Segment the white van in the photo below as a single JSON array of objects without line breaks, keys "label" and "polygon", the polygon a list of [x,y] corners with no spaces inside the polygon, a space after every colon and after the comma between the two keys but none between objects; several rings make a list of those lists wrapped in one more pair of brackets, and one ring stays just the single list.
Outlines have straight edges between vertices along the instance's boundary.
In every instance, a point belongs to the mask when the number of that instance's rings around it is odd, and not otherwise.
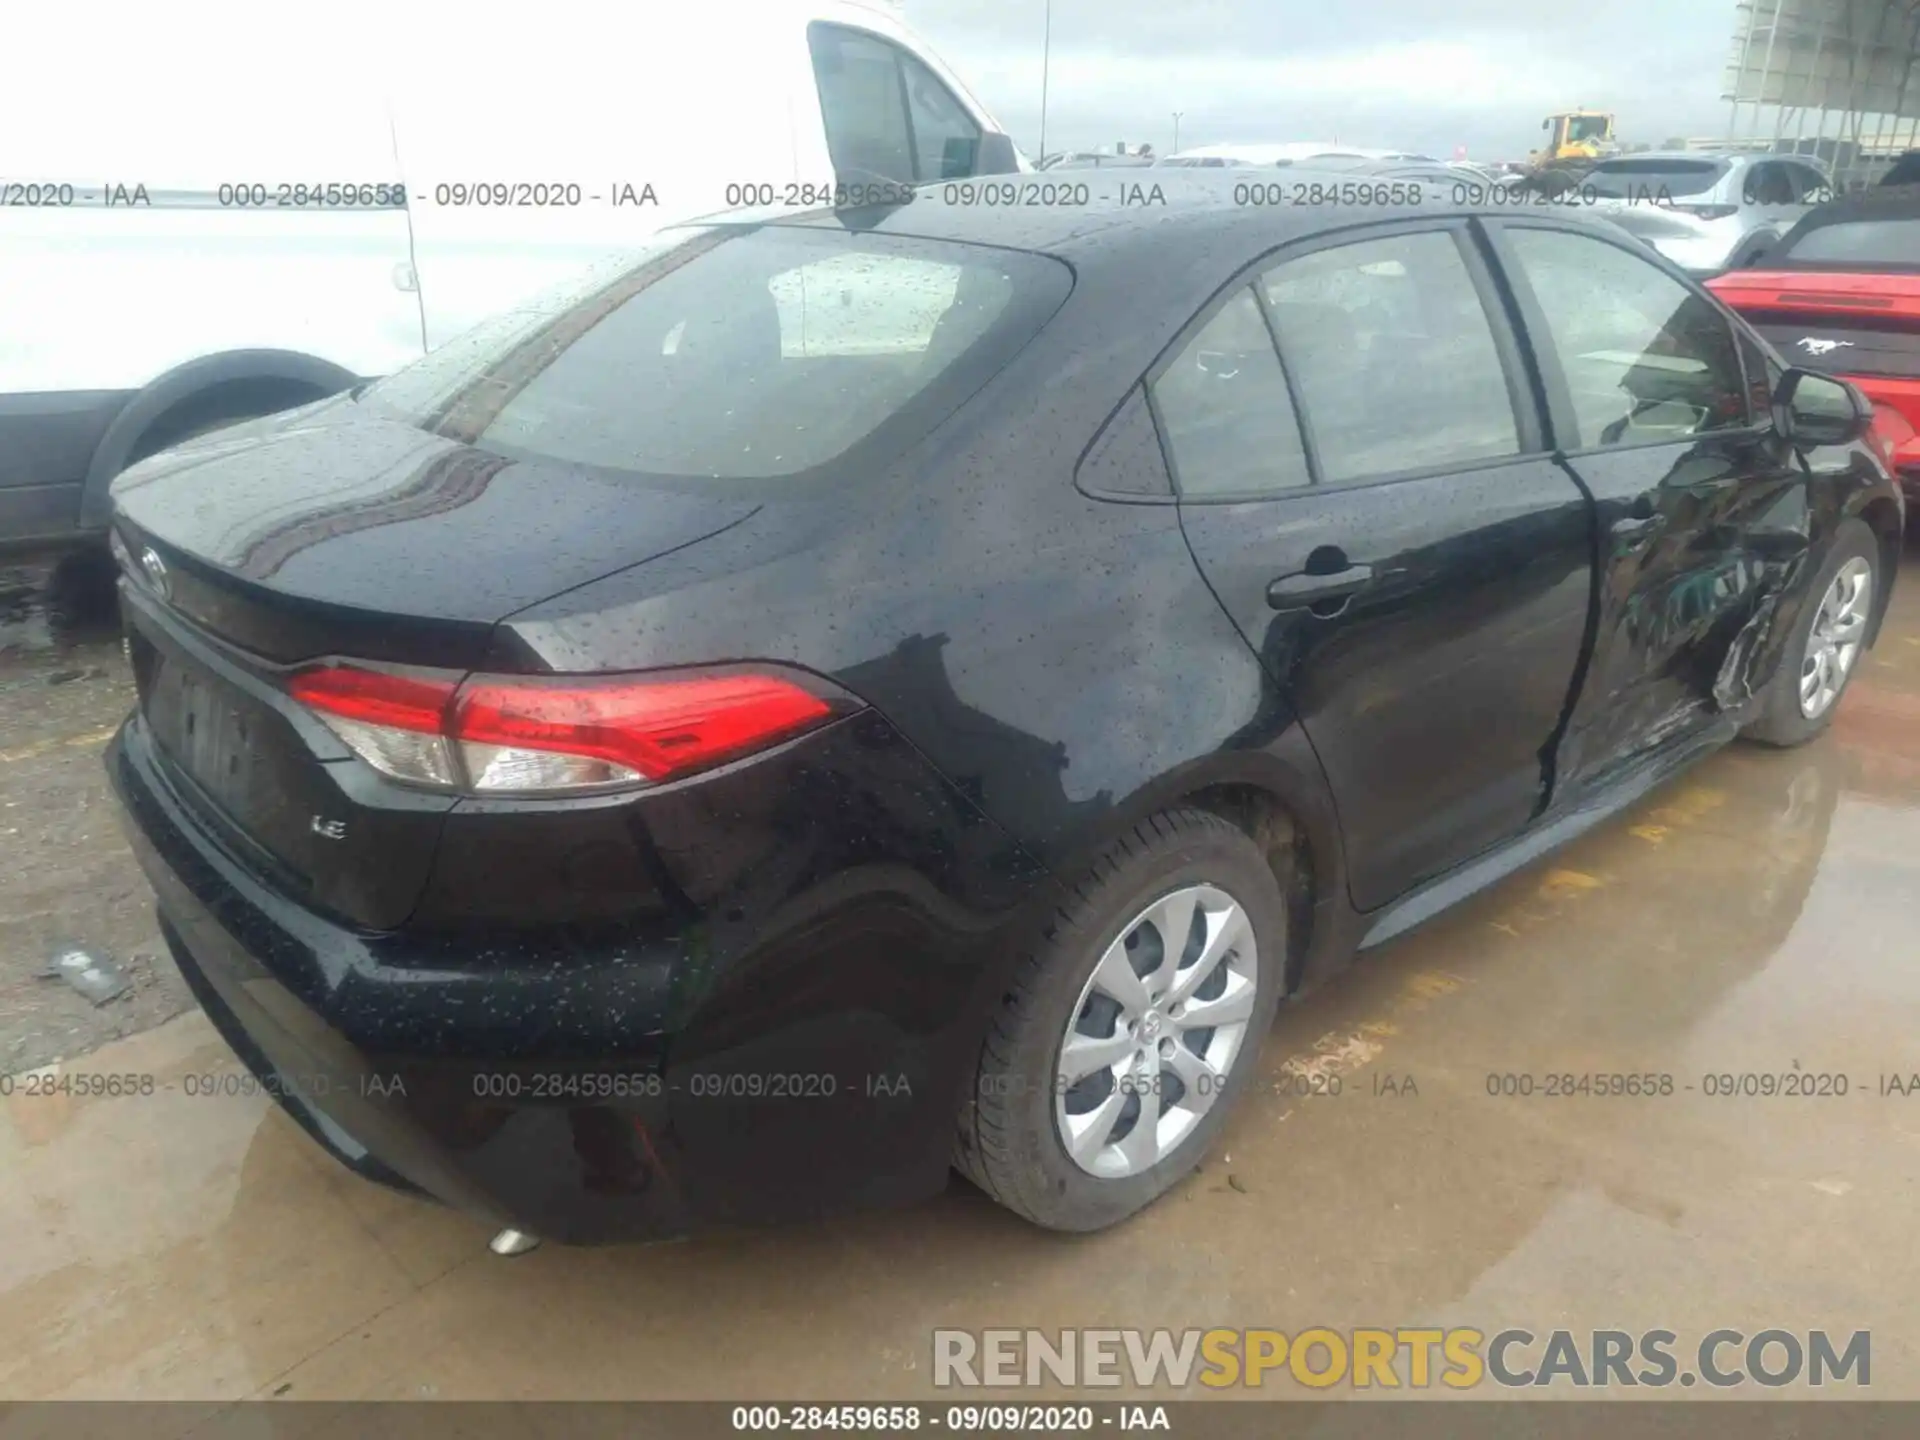
[{"label": "white van", "polygon": [[81,538],[104,525],[107,482],[131,461],[216,425],[308,402],[398,368],[468,327],[673,222],[738,207],[897,203],[914,183],[1030,169],[985,109],[885,0],[703,0],[628,7],[564,0],[530,6],[350,0],[307,24],[222,0],[188,0],[196,24],[183,25],[180,7],[115,8],[109,22],[82,0],[9,19],[13,52],[86,57],[0,88],[0,544]]}]

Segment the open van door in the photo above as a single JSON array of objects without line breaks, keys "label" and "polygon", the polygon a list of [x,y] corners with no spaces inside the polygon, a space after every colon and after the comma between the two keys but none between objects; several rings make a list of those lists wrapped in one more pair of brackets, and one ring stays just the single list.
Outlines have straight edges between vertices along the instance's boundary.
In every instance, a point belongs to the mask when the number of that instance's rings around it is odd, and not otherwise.
[{"label": "open van door", "polygon": [[858,187],[876,183],[917,184],[1016,172],[1025,168],[1012,142],[927,45],[901,24],[878,12],[843,4],[809,25],[807,35],[826,146],[838,184]]}]

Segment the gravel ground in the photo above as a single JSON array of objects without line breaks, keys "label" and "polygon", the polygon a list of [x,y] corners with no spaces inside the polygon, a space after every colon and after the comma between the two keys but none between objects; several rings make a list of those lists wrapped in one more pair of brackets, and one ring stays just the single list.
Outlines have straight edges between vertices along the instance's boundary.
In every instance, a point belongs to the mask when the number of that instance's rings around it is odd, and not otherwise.
[{"label": "gravel ground", "polygon": [[[193,1005],[156,932],[151,893],[124,840],[100,758],[107,739],[133,703],[133,684],[119,644],[109,595],[84,559],[56,565],[45,556],[0,559],[0,857],[0,1059],[0,1074],[11,1074],[87,1053],[112,1039],[150,1028]],[[97,1007],[63,981],[41,977],[54,955],[75,945],[122,968],[132,985],[118,997]]]}]

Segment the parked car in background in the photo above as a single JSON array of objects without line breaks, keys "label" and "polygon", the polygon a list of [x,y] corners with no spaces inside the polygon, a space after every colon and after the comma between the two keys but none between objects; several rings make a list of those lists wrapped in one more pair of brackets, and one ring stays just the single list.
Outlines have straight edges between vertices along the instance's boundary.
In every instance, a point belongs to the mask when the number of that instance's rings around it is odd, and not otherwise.
[{"label": "parked car in background", "polygon": [[1905,151],[1881,178],[1879,183],[1884,186],[1920,185],[1920,149]]},{"label": "parked car in background", "polygon": [[1317,157],[1296,167],[1301,173],[1288,179],[1311,182],[1313,176],[1322,175],[1391,182],[1421,182],[1425,203],[1468,205],[1482,203],[1493,198],[1501,183],[1487,172],[1466,163],[1343,155]]},{"label": "parked car in background", "polygon": [[[664,224],[732,206],[818,203],[906,192],[916,182],[1018,169],[1021,160],[986,110],[889,5],[861,0],[720,0],[617,21],[572,0],[544,6],[539,27],[504,28],[406,6],[351,22],[352,0],[287,63],[274,33],[242,28],[223,33],[220,85],[182,86],[179,76],[204,63],[200,36],[157,15],[129,17],[109,55],[98,55],[89,12],[51,7],[36,15],[35,54],[85,54],[94,85],[82,110],[52,61],[0,88],[0,544],[73,540],[103,532],[108,481],[128,463],[213,427],[317,399],[400,368],[491,314],[523,301],[607,252],[638,245]],[[511,104],[479,75],[514,76]]]},{"label": "parked car in background", "polygon": [[1191,1174],[1248,1087],[1280,999],[1561,844],[1737,734],[1792,745],[1824,729],[1884,616],[1899,544],[1899,496],[1862,437],[1869,406],[1839,379],[1781,365],[1744,323],[1624,236],[1566,215],[1408,205],[1255,209],[1232,199],[1244,175],[1167,175],[1154,208],[1095,192],[1090,208],[947,206],[936,186],[910,206],[728,217],[664,234],[645,258],[437,352],[369,388],[154,456],[116,481],[114,531],[139,705],[106,754],[174,956],[214,1024],[314,1139],[351,1165],[537,1237],[603,1241],[911,1200],[941,1189],[954,1159],[990,1196],[1044,1227],[1083,1232],[1121,1221]]},{"label": "parked car in background", "polygon": [[1814,159],[1789,156],[1727,156],[1678,151],[1638,153],[1602,160],[1578,180],[1577,196],[1602,202],[1597,208],[1699,279],[1754,264],[1811,208],[1832,198],[1831,178]]},{"label": "parked car in background", "polygon": [[1710,283],[1714,294],[1744,316],[1794,364],[1845,377],[1873,400],[1877,410],[1876,433],[1891,465],[1901,477],[1912,514],[1920,504],[1920,187],[1877,187],[1816,209],[1793,228],[1759,268],[1726,274]]},{"label": "parked car in background", "polygon": [[1152,166],[1156,160],[1150,155],[1128,154],[1094,151],[1066,152],[1049,158],[1035,167],[1041,170],[1059,170],[1113,168],[1140,168]]},{"label": "parked car in background", "polygon": [[1156,160],[1157,165],[1176,168],[1250,168],[1297,165],[1316,167],[1347,161],[1422,160],[1429,158],[1405,152],[1367,149],[1309,142],[1290,142],[1277,144],[1224,144],[1189,148]]}]

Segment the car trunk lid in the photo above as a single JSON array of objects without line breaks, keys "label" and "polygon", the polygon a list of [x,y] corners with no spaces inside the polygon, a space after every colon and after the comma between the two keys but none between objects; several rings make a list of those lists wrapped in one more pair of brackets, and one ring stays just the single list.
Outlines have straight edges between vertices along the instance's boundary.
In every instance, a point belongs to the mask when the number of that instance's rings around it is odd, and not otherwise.
[{"label": "car trunk lid", "polygon": [[1920,379],[1920,274],[1833,272],[1810,270],[1756,270],[1729,273],[1710,282],[1710,288],[1727,304],[1738,311],[1793,364],[1840,375]]},{"label": "car trunk lid", "polygon": [[169,605],[208,632],[262,658],[285,664],[331,654],[455,668],[483,664],[494,624],[518,609],[716,533],[754,513],[755,502],[648,485],[563,463],[518,460],[463,445],[342,400],[224,431],[135,467],[115,483],[113,497],[119,539],[136,558],[150,549],[167,576]]},{"label": "car trunk lid", "polygon": [[395,423],[331,411],[324,425],[308,411],[224,433],[137,467],[116,490],[115,549],[125,575],[123,605],[142,718],[167,762],[167,777],[212,836],[249,870],[293,897],[369,930],[402,925],[425,885],[444,817],[458,797],[383,782],[285,688],[292,674],[322,656],[448,670],[540,668],[493,645],[497,622],[520,608],[725,529],[754,512],[755,505],[606,481],[567,467],[503,460]]}]

